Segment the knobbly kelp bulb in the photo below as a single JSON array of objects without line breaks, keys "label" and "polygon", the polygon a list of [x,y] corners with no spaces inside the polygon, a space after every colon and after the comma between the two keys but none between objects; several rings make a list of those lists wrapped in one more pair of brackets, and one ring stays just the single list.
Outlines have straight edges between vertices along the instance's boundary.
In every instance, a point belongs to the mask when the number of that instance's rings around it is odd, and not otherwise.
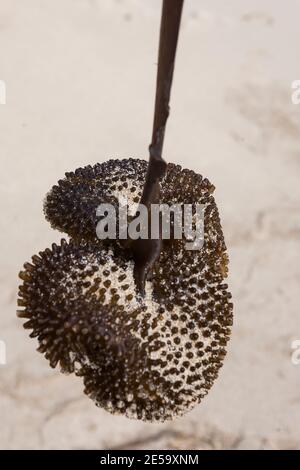
[{"label": "knobbly kelp bulb", "polygon": [[160,203],[204,204],[204,244],[200,250],[190,251],[185,248],[186,240],[168,240],[154,266],[145,286],[145,295],[141,296],[137,289],[133,274],[134,262],[130,247],[123,245],[120,240],[101,241],[96,236],[96,208],[102,203],[110,203],[117,206],[120,198],[129,202],[129,217],[133,216],[140,200],[146,175],[147,162],[140,160],[115,160],[79,169],[66,175],[46,196],[44,209],[46,217],[53,227],[67,233],[71,239],[33,256],[31,263],[25,263],[19,295],[20,310],[18,316],[26,319],[24,327],[31,330],[30,336],[38,339],[40,352],[44,354],[52,367],[59,366],[62,372],[74,373],[83,379],[86,394],[107,411],[149,421],[163,421],[183,414],[201,401],[212,385],[223,362],[232,323],[232,306],[227,286],[224,282],[227,272],[227,255],[218,212],[213,195],[214,188],[208,181],[192,171],[170,164],[161,183]]},{"label": "knobbly kelp bulb", "polygon": [[[19,274],[24,283],[20,288],[20,317],[28,319],[23,326],[33,331],[29,335],[38,339],[40,352],[44,354],[53,368],[58,364],[63,372],[74,373],[83,378],[86,393],[100,406],[111,412],[149,421],[164,421],[183,414],[201,401],[212,385],[223,362],[232,322],[232,306],[227,286],[223,281],[227,274],[227,255],[217,208],[212,194],[214,187],[205,179],[193,172],[172,164],[166,164],[162,157],[163,142],[169,110],[169,102],[183,0],[164,0],[160,33],[155,107],[149,165],[143,160],[115,160],[79,169],[66,175],[47,195],[44,207],[45,214],[52,227],[68,234],[71,241],[62,240],[59,246],[53,245],[24,265],[25,271]],[[204,209],[204,243],[201,249],[194,251],[186,250],[186,238],[165,240],[160,236],[154,242],[127,243],[120,239],[99,240],[96,235],[97,217],[96,209],[101,204],[112,204],[116,209],[120,202],[129,206],[128,221],[134,217],[140,202],[150,208],[153,203],[172,205],[177,204],[202,204]]]}]

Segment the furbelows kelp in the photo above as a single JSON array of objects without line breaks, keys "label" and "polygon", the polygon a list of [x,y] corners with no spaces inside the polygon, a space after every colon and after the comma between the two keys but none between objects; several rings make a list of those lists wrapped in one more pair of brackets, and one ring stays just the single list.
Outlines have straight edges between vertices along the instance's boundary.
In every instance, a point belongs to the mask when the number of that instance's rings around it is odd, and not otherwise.
[{"label": "furbelows kelp", "polygon": [[25,263],[19,295],[19,317],[28,319],[23,326],[33,331],[29,335],[38,339],[40,352],[44,354],[53,368],[59,365],[62,371],[82,376],[87,394],[100,406],[111,412],[149,421],[163,421],[182,414],[201,401],[212,385],[223,362],[232,322],[232,306],[227,286],[224,282],[227,272],[227,256],[217,208],[212,194],[214,189],[208,180],[191,171],[169,163],[161,186],[160,201],[169,203],[199,203],[204,205],[204,246],[198,251],[185,250],[185,240],[171,240],[165,244],[159,258],[154,264],[143,298],[137,289],[133,274],[134,262],[130,249],[118,241],[101,241],[97,239],[95,229],[97,221],[96,208],[99,203],[110,202],[117,205],[119,196],[128,198],[129,202],[138,204],[143,188],[148,163],[139,159],[115,160],[79,169],[66,175],[46,196],[44,209],[46,217],[53,227],[67,233],[71,239],[33,256],[32,263]]},{"label": "furbelows kelp", "polygon": [[[44,354],[53,368],[58,364],[63,372],[72,372],[83,377],[86,393],[100,406],[111,412],[149,421],[162,421],[181,415],[201,401],[212,385],[223,362],[232,322],[232,306],[227,286],[223,281],[227,274],[228,260],[217,208],[213,196],[214,187],[200,175],[164,161],[162,155],[166,123],[169,113],[169,103],[183,0],[164,0],[160,33],[155,107],[149,165],[143,160],[112,160],[69,173],[52,188],[45,200],[45,214],[52,227],[68,234],[70,242],[64,240],[32,258],[32,264],[26,262],[20,276],[23,281],[19,295],[20,317],[27,319],[23,327],[33,330],[29,336],[38,338],[40,352]],[[197,251],[187,251],[185,239],[171,239],[166,243],[160,236],[154,240],[134,240],[131,244],[118,240],[99,241],[96,236],[96,210],[100,203],[118,204],[120,198],[128,202],[133,218],[140,202],[149,207],[154,203],[177,204],[202,204],[204,208],[204,245]]]}]

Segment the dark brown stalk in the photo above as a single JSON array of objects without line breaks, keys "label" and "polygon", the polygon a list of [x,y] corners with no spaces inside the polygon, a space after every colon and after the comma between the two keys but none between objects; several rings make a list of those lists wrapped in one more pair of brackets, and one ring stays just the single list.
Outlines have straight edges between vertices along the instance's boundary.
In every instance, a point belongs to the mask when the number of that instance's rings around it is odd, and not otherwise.
[{"label": "dark brown stalk", "polygon": [[[155,106],[153,126],[152,139],[149,149],[150,156],[148,170],[142,196],[140,203],[145,205],[148,209],[149,219],[149,228],[151,223],[151,204],[159,203],[160,187],[160,182],[165,174],[167,165],[162,155],[166,123],[169,115],[169,105],[179,30],[183,4],[183,0],[163,0],[160,34]],[[145,283],[148,274],[153,265],[158,258],[162,249],[162,242],[161,237],[158,239],[150,239],[150,233],[147,240],[139,239],[133,242],[133,249],[135,264],[134,274],[136,283],[140,292],[144,295]]]}]

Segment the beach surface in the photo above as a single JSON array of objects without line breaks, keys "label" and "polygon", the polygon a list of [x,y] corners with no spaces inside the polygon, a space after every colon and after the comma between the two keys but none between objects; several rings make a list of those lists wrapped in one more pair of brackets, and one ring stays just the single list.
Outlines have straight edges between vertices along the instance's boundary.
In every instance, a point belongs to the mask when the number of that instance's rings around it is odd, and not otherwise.
[{"label": "beach surface", "polygon": [[42,355],[36,352],[37,343],[29,338],[15,312],[19,280],[17,276],[24,262],[64,236],[50,228],[43,215],[42,206],[45,194],[67,171],[111,158],[148,158],[147,148],[151,137],[160,14],[160,0],[2,0],[0,6],[0,79],[6,84],[6,104],[0,104],[0,225],[1,266],[0,279],[0,339],[6,347],[6,364],[0,365],[0,449],[300,449],[300,366],[292,363],[292,342],[300,338],[299,288],[300,284],[300,133],[300,106],[292,103],[292,82],[300,78],[298,54],[300,5],[298,1],[251,0],[244,1],[186,0],[171,99],[171,114],[167,127],[164,155],[166,159],[203,174],[216,186],[215,197],[219,208],[230,259],[229,283],[234,303],[234,325],[226,359],[215,384],[203,402],[182,418],[163,424],[149,424],[111,415],[95,406],[83,393],[81,380],[51,369]]}]

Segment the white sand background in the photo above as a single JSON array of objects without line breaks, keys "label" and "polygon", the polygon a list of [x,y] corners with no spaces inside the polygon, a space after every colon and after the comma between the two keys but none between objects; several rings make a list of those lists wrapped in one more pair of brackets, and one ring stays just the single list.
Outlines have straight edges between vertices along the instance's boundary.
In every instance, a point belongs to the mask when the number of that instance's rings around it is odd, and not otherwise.
[{"label": "white sand background", "polygon": [[277,449],[300,448],[300,368],[291,363],[291,341],[300,338],[300,180],[300,107],[291,103],[291,81],[300,79],[299,50],[300,0],[227,0],[186,0],[164,154],[166,158],[203,174],[214,183],[230,257],[229,283],[233,293],[235,320],[227,357],[218,379],[204,401],[186,416],[171,423],[149,424],[113,416],[96,407],[82,392],[81,380],[50,369],[46,360],[34,350],[38,345],[29,338],[15,314],[18,282],[17,273],[33,254],[62,238],[44,220],[42,202],[46,192],[67,171],[114,157],[146,157],[151,133],[160,11],[160,0],[0,0],[0,79],[6,82],[8,103],[0,106],[0,209],[1,283],[0,338],[7,346],[7,365],[0,365],[0,447],[10,449],[167,448],[171,449],[256,448]]}]

